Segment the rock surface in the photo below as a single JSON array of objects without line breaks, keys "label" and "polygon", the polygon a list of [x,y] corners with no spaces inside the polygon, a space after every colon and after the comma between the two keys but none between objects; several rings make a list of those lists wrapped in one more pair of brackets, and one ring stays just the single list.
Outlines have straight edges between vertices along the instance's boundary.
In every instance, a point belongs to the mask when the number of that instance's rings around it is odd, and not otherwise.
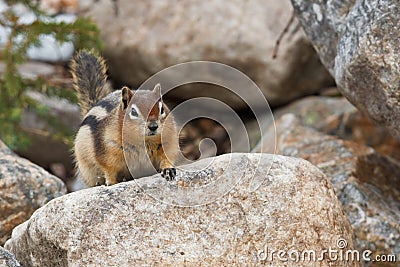
[{"label": "rock surface", "polygon": [[66,193],[66,189],[62,181],[25,159],[19,157],[10,150],[0,141],[0,245],[3,245],[8,238],[10,238],[13,228],[18,225],[29,219],[34,211],[45,204],[52,199]]},{"label": "rock surface", "polygon": [[77,129],[81,121],[81,116],[80,111],[77,105],[71,103],[65,99],[57,97],[49,97],[36,91],[30,91],[26,93],[31,98],[40,103],[48,110],[48,114],[44,117],[34,111],[29,109],[25,109],[22,117],[21,128],[26,132],[30,139],[31,143],[29,147],[25,150],[17,151],[20,155],[47,169],[52,169],[52,166],[59,165],[64,168],[65,177],[59,177],[63,179],[72,175],[73,166],[70,147],[65,139],[65,136],[73,136]]},{"label": "rock surface", "polygon": [[[269,257],[263,262],[264,254],[273,249],[314,250],[318,254],[329,247],[335,249],[339,238],[347,240],[347,249],[353,249],[352,231],[330,184],[316,167],[300,159],[264,154],[227,154],[212,159],[212,164],[207,160],[201,160],[178,172],[178,184],[169,184],[158,175],[107,187],[102,186],[78,191],[56,199],[36,212],[29,221],[16,228],[5,247],[14,253],[23,265],[32,266],[129,266],[135,265],[146,266],[155,265],[169,266],[192,265],[198,266],[261,265],[268,263]],[[178,203],[184,199],[191,204],[196,204],[196,197],[206,197],[201,186],[188,195],[182,194],[188,188],[180,183],[188,179],[209,182],[225,171],[224,183],[243,175],[238,184],[228,193],[205,205],[186,207],[173,206],[154,199],[150,194],[163,192],[165,202],[171,197]],[[331,262],[326,259],[315,262],[314,266],[331,266]],[[287,262],[281,262],[274,258],[273,266],[287,266]],[[344,262],[340,266],[358,266],[358,263]],[[199,169],[195,174],[189,173]]]},{"label": "rock surface", "polygon": [[0,267],[21,267],[21,266],[13,254],[1,247],[0,248]]},{"label": "rock surface", "polygon": [[393,136],[400,140],[400,45],[398,41],[400,37],[399,27],[400,23],[400,2],[396,0],[386,0],[380,1],[376,0],[364,1],[342,0],[333,1],[317,0],[291,0],[296,14],[302,25],[307,35],[311,40],[323,63],[328,69],[339,86],[339,90],[356,106],[376,121],[389,129]]},{"label": "rock surface", "polygon": [[15,258],[14,254],[1,247],[0,248],[0,267],[21,267],[21,265]]},{"label": "rock surface", "polygon": [[[127,83],[137,87],[152,75],[165,68],[180,63],[198,60],[216,61],[237,68],[247,74],[261,89],[271,105],[278,105],[300,96],[314,93],[323,87],[332,84],[332,79],[324,68],[296,21],[292,25],[287,36],[281,42],[278,57],[274,60],[272,56],[276,41],[290,19],[293,11],[289,1],[260,0],[254,1],[230,1],[228,6],[224,1],[215,0],[209,1],[177,1],[162,2],[156,1],[107,0],[105,1],[95,1],[82,13],[93,17],[100,27],[106,46],[105,54],[112,78],[122,83]],[[236,108],[244,108],[244,103],[234,95],[229,95],[220,87],[200,84],[184,87],[174,94],[175,98],[187,99],[197,96],[211,96],[224,100]],[[232,77],[225,77],[220,73],[208,73],[216,76],[229,79]],[[241,93],[251,95],[245,87]],[[256,95],[252,102],[258,102]]]},{"label": "rock surface", "polygon": [[[301,125],[313,128],[323,133],[336,136],[341,139],[353,141],[359,144],[374,148],[377,152],[390,157],[400,163],[400,142],[393,138],[385,127],[376,124],[354,107],[346,98],[342,97],[310,96],[293,102],[286,106],[275,110],[274,115],[275,120],[279,120],[284,114],[291,113],[296,114]],[[272,122],[271,117],[264,117],[264,125],[270,126]],[[260,151],[258,146],[254,151]]]},{"label": "rock surface", "polygon": [[[52,76],[56,74],[56,67],[50,64],[46,63],[38,62],[34,62],[30,61],[25,63],[18,66],[18,71],[22,78],[31,80],[35,80],[39,78],[47,78]],[[4,62],[0,62],[0,72],[2,76],[5,73],[6,65]]]},{"label": "rock surface", "polygon": [[[375,255],[380,254],[400,254],[400,223],[400,165],[381,155],[371,148],[349,141],[341,140],[335,137],[320,133],[313,129],[303,126],[293,114],[288,114],[276,121],[277,145],[277,153],[288,156],[298,157],[308,160],[322,171],[332,183],[335,190],[352,225],[356,238],[356,246],[360,251],[367,249],[373,251]],[[270,145],[268,140],[264,140],[266,146]]]}]

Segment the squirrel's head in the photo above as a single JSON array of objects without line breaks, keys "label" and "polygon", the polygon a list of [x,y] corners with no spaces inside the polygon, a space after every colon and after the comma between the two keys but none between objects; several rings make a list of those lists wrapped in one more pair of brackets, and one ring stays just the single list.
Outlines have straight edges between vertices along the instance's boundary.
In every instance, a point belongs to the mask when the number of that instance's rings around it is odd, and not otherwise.
[{"label": "squirrel's head", "polygon": [[[161,88],[160,84],[156,84],[153,90],[139,90],[133,91],[127,87],[123,87],[121,93],[121,107],[125,114],[124,126],[127,131],[132,131],[138,134],[137,130],[146,138],[152,138],[159,137],[163,130],[165,123],[170,112],[168,108],[164,103],[162,99]],[[168,119],[173,119],[170,115]]]}]

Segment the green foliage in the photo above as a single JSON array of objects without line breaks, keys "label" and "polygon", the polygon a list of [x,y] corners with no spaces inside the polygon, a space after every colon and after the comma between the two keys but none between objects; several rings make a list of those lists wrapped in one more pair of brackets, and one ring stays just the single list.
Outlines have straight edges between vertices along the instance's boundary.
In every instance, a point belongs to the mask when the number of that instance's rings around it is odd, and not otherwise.
[{"label": "green foliage", "polygon": [[[45,117],[50,124],[57,127],[57,120],[48,115],[44,107],[39,103],[37,103],[24,94],[27,89],[37,90],[43,88],[43,80],[29,81],[23,80],[18,71],[18,65],[27,61],[27,50],[33,46],[40,46],[40,36],[44,34],[53,36],[61,43],[70,41],[74,43],[76,49],[88,48],[93,49],[101,49],[102,45],[100,40],[98,27],[88,18],[78,18],[74,23],[59,22],[55,22],[38,9],[37,5],[38,1],[22,0],[15,0],[7,3],[11,5],[17,3],[21,3],[30,9],[35,14],[37,19],[30,24],[22,24],[18,22],[19,18],[11,9],[3,12],[0,24],[4,26],[10,27],[11,31],[1,58],[5,64],[5,69],[4,74],[0,81],[0,138],[9,146],[13,149],[21,149],[26,148],[29,143],[28,139],[20,128],[20,123],[22,118],[23,110],[29,108],[35,110],[41,117]],[[66,91],[49,86],[45,86],[45,92],[52,96]],[[68,99],[73,99],[73,96],[69,96]],[[65,138],[64,135],[59,138]]]}]

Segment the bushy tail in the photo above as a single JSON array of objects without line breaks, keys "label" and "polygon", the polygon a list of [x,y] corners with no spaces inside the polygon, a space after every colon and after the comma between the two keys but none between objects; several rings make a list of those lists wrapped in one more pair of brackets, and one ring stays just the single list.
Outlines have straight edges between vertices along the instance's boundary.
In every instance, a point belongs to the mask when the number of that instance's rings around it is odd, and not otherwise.
[{"label": "bushy tail", "polygon": [[91,52],[82,50],[75,55],[71,62],[71,71],[73,79],[73,86],[77,93],[79,105],[83,116],[101,99],[111,92],[111,90],[107,83],[107,68],[104,60],[102,57],[98,56]]}]

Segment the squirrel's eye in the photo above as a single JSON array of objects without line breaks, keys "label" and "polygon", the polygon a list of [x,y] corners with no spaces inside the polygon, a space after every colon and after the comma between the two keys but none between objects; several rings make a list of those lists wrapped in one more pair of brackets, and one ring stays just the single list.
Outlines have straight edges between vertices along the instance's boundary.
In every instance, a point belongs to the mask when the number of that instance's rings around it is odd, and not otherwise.
[{"label": "squirrel's eye", "polygon": [[132,106],[131,112],[131,116],[137,117],[138,115],[138,114],[135,108],[133,107]]}]

